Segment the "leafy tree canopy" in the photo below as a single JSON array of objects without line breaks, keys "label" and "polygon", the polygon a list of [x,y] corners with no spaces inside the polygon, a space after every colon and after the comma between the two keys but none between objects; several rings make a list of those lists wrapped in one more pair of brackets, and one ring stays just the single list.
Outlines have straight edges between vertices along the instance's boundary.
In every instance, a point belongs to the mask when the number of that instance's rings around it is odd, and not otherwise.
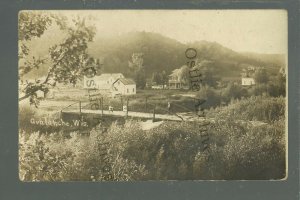
[{"label": "leafy tree canopy", "polygon": [[26,83],[23,87],[22,92],[25,94],[19,98],[19,101],[29,98],[31,104],[38,105],[39,99],[37,96],[37,91],[41,91],[45,93],[49,92],[49,88],[55,86],[56,83],[67,83],[76,84],[77,80],[81,78],[87,68],[98,68],[99,62],[98,60],[91,57],[87,54],[88,43],[92,41],[95,34],[95,27],[87,25],[84,18],[77,17],[76,19],[72,19],[72,22],[68,22],[66,18],[56,15],[43,13],[27,12],[21,12],[19,16],[19,45],[20,43],[19,59],[24,59],[24,65],[19,66],[20,73],[19,76],[22,76],[42,64],[43,64],[45,59],[35,59],[34,57],[34,62],[25,62],[30,59],[26,56],[29,50],[26,47],[26,41],[30,40],[34,37],[40,37],[51,24],[54,20],[67,34],[65,39],[59,44],[53,45],[49,50],[49,57],[46,59],[50,59],[48,71],[45,80],[37,80],[34,82]]}]

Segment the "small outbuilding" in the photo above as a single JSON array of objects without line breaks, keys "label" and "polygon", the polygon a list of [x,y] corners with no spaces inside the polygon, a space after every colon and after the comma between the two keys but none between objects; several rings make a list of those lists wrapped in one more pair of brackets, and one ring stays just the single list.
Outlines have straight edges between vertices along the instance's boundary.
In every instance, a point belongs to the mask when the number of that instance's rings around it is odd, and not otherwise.
[{"label": "small outbuilding", "polygon": [[136,84],[132,79],[124,78],[120,78],[116,80],[113,84],[113,86],[114,90],[120,94],[125,95],[131,95],[136,94]]}]

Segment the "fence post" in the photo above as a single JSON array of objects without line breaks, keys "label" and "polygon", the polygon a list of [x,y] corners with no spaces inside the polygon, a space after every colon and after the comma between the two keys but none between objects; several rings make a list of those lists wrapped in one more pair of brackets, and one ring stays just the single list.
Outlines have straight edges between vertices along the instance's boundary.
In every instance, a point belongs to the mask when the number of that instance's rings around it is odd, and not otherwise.
[{"label": "fence post", "polygon": [[60,118],[62,121],[62,110],[60,110]]},{"label": "fence post", "polygon": [[102,109],[100,108],[101,106],[101,99],[99,98],[97,98],[97,110],[98,110]]},{"label": "fence post", "polygon": [[81,101],[79,101],[79,133],[81,133],[81,116],[82,118],[81,113]]},{"label": "fence post", "polygon": [[145,103],[145,109],[147,113],[147,98],[146,96]]},{"label": "fence post", "polygon": [[103,97],[101,97],[101,114],[103,117]]},{"label": "fence post", "polygon": [[129,99],[127,97],[126,108],[127,108],[126,111],[126,117],[128,117],[128,111],[129,107],[128,109],[129,101]]},{"label": "fence post", "polygon": [[123,103],[123,99],[122,96],[120,97],[121,103],[121,110],[123,110],[123,105],[124,107]]},{"label": "fence post", "polygon": [[155,111],[156,105],[154,105],[153,114],[152,122],[153,121],[154,123],[155,119]]},{"label": "fence post", "polygon": [[81,101],[79,101],[79,113],[81,116]]}]

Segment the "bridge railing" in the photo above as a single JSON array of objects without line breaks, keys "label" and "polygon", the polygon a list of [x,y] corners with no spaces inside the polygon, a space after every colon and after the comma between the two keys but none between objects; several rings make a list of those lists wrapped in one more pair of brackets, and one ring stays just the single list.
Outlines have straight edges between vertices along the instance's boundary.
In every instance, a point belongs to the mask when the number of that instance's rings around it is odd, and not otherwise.
[{"label": "bridge railing", "polygon": [[[105,97],[99,93],[95,93],[93,94],[89,93],[89,102],[80,102],[82,101],[75,102],[61,109],[61,112],[68,111],[72,110],[81,114],[82,109],[91,110],[99,110],[103,113],[104,110],[122,111],[126,112],[126,116],[128,116],[128,112],[137,112],[153,114],[153,119],[155,119],[155,114],[163,114],[174,115],[182,120],[191,114],[191,117],[199,116],[199,114],[197,106],[201,105],[201,102],[197,104],[190,102],[191,105],[195,107],[193,108],[176,103],[176,101],[169,101],[165,100],[159,101],[146,97],[144,101],[141,99],[136,99],[133,97],[126,97],[122,96],[114,98]],[[178,112],[178,110],[184,111],[182,113]]]},{"label": "bridge railing", "polygon": [[64,111],[73,110],[77,108],[79,109],[77,110],[80,110],[81,104],[81,102],[79,101],[74,103],[73,103],[67,106],[62,108],[61,111]]}]

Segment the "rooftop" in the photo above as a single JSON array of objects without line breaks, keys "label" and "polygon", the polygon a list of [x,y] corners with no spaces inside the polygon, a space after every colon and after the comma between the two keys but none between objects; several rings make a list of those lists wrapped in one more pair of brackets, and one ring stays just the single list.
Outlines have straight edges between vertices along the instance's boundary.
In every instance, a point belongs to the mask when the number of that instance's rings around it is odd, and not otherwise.
[{"label": "rooftop", "polygon": [[124,77],[122,73],[104,73],[99,76],[100,77],[105,78],[114,77],[112,78],[117,78]]},{"label": "rooftop", "polygon": [[120,80],[124,85],[135,85],[136,84],[135,81],[131,80],[133,79],[123,78],[120,78],[116,80]]}]

